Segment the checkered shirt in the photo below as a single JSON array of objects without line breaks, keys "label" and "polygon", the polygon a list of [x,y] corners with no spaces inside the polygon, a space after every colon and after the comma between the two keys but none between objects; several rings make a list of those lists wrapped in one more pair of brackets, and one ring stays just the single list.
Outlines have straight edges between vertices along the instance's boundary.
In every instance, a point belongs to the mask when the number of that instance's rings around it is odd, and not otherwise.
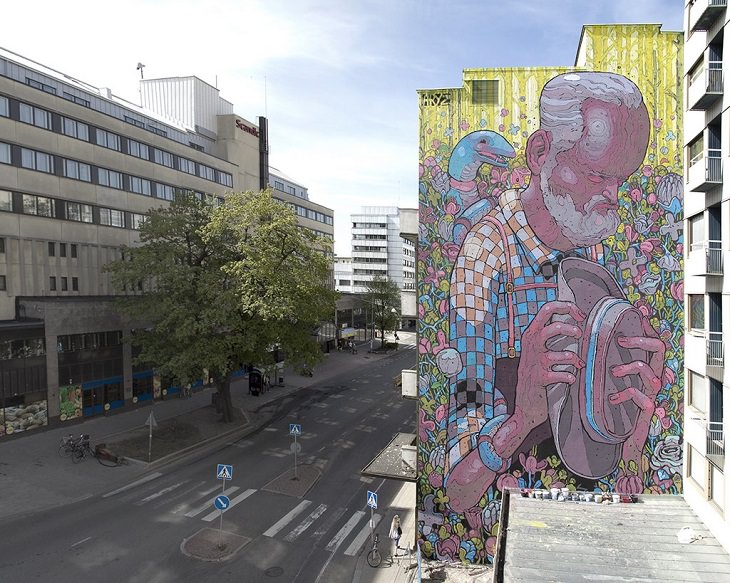
[{"label": "checkered shirt", "polygon": [[[447,473],[470,451],[476,448],[478,435],[483,426],[496,417],[506,415],[507,404],[499,387],[495,387],[495,369],[497,358],[519,358],[521,350],[520,342],[522,334],[537,312],[545,303],[556,299],[554,269],[551,265],[561,253],[542,244],[527,222],[518,191],[510,190],[502,194],[499,205],[473,227],[466,236],[452,271],[450,287],[450,345],[460,353],[463,367],[451,384],[449,405]],[[514,290],[512,294],[512,339],[510,334],[507,271],[510,262]],[[590,256],[590,250],[576,250],[577,254]],[[597,262],[602,263],[602,253],[598,250]],[[545,276],[541,270],[542,263],[547,263]]]}]

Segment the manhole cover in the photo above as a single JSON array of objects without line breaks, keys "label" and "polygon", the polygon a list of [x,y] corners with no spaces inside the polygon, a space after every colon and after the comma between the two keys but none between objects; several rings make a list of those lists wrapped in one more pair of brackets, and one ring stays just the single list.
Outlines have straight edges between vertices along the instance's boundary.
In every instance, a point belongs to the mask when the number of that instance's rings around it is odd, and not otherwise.
[{"label": "manhole cover", "polygon": [[268,569],[265,571],[265,575],[269,577],[277,577],[283,574],[284,571],[283,568],[276,566],[277,567],[272,567]]}]

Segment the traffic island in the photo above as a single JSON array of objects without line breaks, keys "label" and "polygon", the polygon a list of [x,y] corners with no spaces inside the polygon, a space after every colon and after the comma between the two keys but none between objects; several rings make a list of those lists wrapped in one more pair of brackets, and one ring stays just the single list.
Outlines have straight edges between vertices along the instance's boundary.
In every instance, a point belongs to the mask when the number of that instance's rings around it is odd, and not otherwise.
[{"label": "traffic island", "polygon": [[213,562],[228,560],[252,539],[229,532],[208,528],[203,528],[190,537],[183,540],[180,546],[182,552],[186,555],[200,560]]},{"label": "traffic island", "polygon": [[288,470],[264,486],[262,490],[283,494],[300,498],[304,496],[320,477],[321,473],[319,469],[310,465],[301,465],[296,468],[296,474],[294,469]]}]

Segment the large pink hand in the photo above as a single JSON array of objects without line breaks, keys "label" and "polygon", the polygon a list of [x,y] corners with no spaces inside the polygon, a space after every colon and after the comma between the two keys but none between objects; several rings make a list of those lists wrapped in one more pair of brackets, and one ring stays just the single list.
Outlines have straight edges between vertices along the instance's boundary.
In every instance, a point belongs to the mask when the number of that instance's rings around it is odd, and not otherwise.
[{"label": "large pink hand", "polygon": [[[562,337],[580,339],[583,334],[582,329],[573,323],[585,321],[585,316],[573,302],[553,301],[543,305],[522,335],[515,403],[516,410],[521,410],[527,431],[547,420],[548,411],[546,387],[556,383],[575,383],[576,375],[567,370],[559,370],[567,365],[579,369],[586,366],[575,352],[567,350],[551,350],[549,347],[555,339]],[[570,321],[553,321],[553,316],[560,316]]]}]

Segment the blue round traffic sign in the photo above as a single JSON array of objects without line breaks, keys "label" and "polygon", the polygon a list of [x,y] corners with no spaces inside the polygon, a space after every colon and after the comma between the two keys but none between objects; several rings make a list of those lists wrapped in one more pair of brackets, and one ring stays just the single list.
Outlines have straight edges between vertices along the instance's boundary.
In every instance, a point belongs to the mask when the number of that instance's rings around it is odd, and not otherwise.
[{"label": "blue round traffic sign", "polygon": [[230,505],[230,499],[225,495],[220,495],[215,498],[214,503],[215,508],[222,511],[226,510]]}]

